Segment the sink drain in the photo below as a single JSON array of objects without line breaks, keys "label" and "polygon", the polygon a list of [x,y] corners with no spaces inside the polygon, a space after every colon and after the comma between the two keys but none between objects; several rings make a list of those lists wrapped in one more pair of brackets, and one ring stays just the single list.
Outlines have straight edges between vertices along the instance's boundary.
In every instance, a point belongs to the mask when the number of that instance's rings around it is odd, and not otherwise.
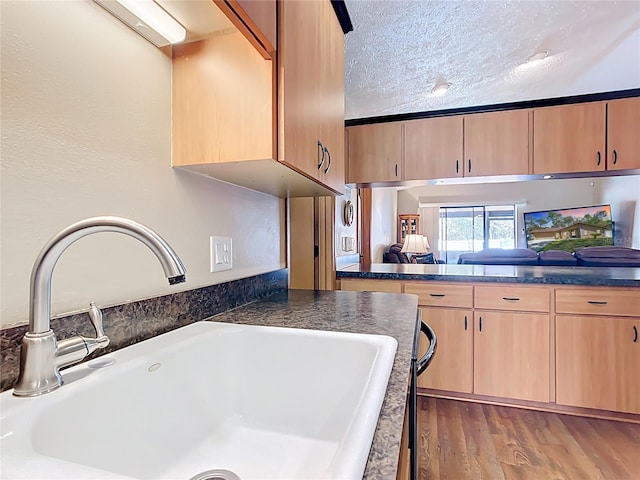
[{"label": "sink drain", "polygon": [[227,470],[221,469],[216,469],[212,470],[208,470],[195,475],[188,480],[241,480],[239,476],[232,472]]}]

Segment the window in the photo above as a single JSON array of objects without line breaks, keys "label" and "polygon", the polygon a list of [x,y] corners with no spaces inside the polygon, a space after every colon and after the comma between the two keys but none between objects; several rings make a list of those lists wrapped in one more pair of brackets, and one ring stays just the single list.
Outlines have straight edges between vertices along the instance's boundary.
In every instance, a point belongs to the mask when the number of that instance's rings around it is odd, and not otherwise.
[{"label": "window", "polygon": [[457,263],[460,254],[466,252],[476,252],[486,248],[515,248],[515,206],[511,205],[500,206],[445,207],[439,208],[439,249],[441,258],[447,263]]}]

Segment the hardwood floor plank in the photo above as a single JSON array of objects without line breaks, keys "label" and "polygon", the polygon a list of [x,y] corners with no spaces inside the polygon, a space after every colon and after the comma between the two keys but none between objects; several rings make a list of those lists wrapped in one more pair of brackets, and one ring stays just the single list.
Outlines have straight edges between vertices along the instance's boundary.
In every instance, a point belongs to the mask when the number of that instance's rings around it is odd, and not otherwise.
[{"label": "hardwood floor plank", "polygon": [[440,445],[439,459],[440,465],[440,479],[446,479],[456,480],[464,478],[472,478],[468,458],[468,454],[463,429],[463,425],[458,406],[459,401],[447,408],[437,408],[438,426],[438,438]]},{"label": "hardwood floor plank", "polygon": [[[632,474],[631,467],[627,467],[622,459],[617,445],[612,445],[615,439],[611,434],[606,435],[603,430],[595,430],[586,418],[573,417],[562,419],[567,429],[586,454],[594,466],[598,468],[602,473],[603,477],[609,479],[613,478],[623,480],[638,480],[639,476]],[[640,454],[639,446],[636,444],[636,455]]]},{"label": "hardwood floor plank", "polygon": [[440,478],[439,458],[440,458],[440,446],[438,440],[437,417],[437,404],[435,398],[421,398],[418,402],[418,444],[417,448],[418,456],[418,479],[423,480]]},{"label": "hardwood floor plank", "polygon": [[503,470],[497,459],[494,442],[492,441],[482,404],[469,403],[466,412],[471,425],[465,432],[467,441],[467,445],[474,445],[476,451],[470,452],[469,459],[470,463],[478,473],[477,479],[506,480]]},{"label": "hardwood floor plank", "polygon": [[420,397],[418,417],[419,453],[419,479],[494,480],[640,480],[640,425],[615,421],[603,420],[453,400]]}]

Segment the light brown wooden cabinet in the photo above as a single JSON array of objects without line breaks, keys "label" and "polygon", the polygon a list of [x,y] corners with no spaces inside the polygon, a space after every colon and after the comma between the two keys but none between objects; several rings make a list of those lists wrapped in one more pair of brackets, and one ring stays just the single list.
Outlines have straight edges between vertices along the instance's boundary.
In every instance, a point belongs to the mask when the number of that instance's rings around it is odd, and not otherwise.
[{"label": "light brown wooden cabinet", "polygon": [[556,320],[556,353],[557,381],[556,392],[558,404],[640,414],[640,383],[638,379],[640,364],[640,342],[638,338],[640,327],[640,318],[597,316],[557,315]]},{"label": "light brown wooden cabinet", "polygon": [[533,137],[534,141],[533,162],[533,174],[541,174],[635,169],[640,168],[640,137],[637,133],[640,122],[640,98],[636,97],[605,102],[597,102],[533,109]]},{"label": "light brown wooden cabinet", "polygon": [[609,101],[607,105],[607,170],[640,169],[640,131],[640,97],[631,98]]},{"label": "light brown wooden cabinet", "polygon": [[475,310],[474,326],[473,393],[478,394],[506,398],[544,402],[550,402],[550,352],[549,331],[550,319],[548,314],[539,314],[512,312],[500,312]]},{"label": "light brown wooden cabinet", "polygon": [[529,116],[530,110],[511,110],[498,112],[483,113],[464,116],[464,157],[463,168],[464,176],[525,175],[529,173]]},{"label": "light brown wooden cabinet", "polygon": [[[419,393],[431,395],[539,406],[546,409],[592,415],[586,408],[599,410],[596,415],[620,418],[621,414],[640,414],[640,384],[637,380],[640,363],[640,294],[637,288],[613,287],[590,287],[425,281],[409,281],[349,278],[342,280],[342,290],[401,292],[416,295],[423,320],[433,328],[438,340],[437,351],[429,367],[418,379]],[[420,337],[419,354],[423,354],[428,346],[426,340]]]},{"label": "light brown wooden cabinet", "polygon": [[403,180],[403,163],[402,159],[403,143],[403,124],[398,122],[376,124],[348,127],[347,131],[348,145],[348,183],[355,183],[368,184],[380,182],[394,182]]},{"label": "light brown wooden cabinet", "polygon": [[345,175],[344,112],[344,37],[338,21],[329,1],[317,1],[309,2],[294,1],[290,2],[278,2],[279,14],[278,74],[279,78],[279,101],[278,160],[309,177],[317,180],[337,193],[344,193]]},{"label": "light brown wooden cabinet", "polygon": [[509,111],[431,118],[400,122],[349,127],[349,183],[368,183],[422,180],[446,178],[500,175],[517,175],[529,173],[529,110],[514,110]]},{"label": "light brown wooden cabinet", "polygon": [[602,102],[588,103],[541,108],[533,110],[533,174],[547,174],[573,172],[605,171],[605,153],[606,104]]},{"label": "light brown wooden cabinet", "polygon": [[640,414],[640,384],[637,380],[640,367],[640,296],[637,289],[619,288],[574,288],[557,288],[555,294],[556,326],[556,388],[558,404]]},{"label": "light brown wooden cabinet", "polygon": [[404,180],[417,180],[462,177],[464,169],[463,134],[463,116],[449,116],[409,121],[405,123]]},{"label": "light brown wooden cabinet", "polygon": [[[418,379],[417,387],[465,393],[472,393],[473,389],[473,314],[472,310],[444,308],[421,307],[423,321],[430,325],[437,337],[437,352],[428,368]],[[419,345],[419,356],[423,356],[428,347],[428,343],[422,336]]]},{"label": "light brown wooden cabinet", "polygon": [[[344,78],[343,65],[344,37],[329,1],[297,2],[215,0],[211,7],[228,18],[238,31],[232,32],[227,28],[200,41],[173,47],[173,71],[172,166],[280,197],[332,196],[344,191],[345,170],[344,141]],[[276,15],[280,16],[278,38],[275,31]],[[321,171],[318,165],[323,156],[327,158]],[[277,39],[279,49],[277,66],[275,51]],[[318,148],[317,141],[323,141],[323,149]]]}]

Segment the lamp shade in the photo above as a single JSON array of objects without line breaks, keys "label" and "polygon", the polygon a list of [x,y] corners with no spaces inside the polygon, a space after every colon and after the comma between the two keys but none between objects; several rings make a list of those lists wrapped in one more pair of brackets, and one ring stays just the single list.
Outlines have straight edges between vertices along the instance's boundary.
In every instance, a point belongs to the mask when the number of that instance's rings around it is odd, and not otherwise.
[{"label": "lamp shade", "polygon": [[409,253],[425,253],[429,250],[430,246],[428,242],[427,238],[421,235],[410,234],[405,237],[403,246],[400,252]]}]

